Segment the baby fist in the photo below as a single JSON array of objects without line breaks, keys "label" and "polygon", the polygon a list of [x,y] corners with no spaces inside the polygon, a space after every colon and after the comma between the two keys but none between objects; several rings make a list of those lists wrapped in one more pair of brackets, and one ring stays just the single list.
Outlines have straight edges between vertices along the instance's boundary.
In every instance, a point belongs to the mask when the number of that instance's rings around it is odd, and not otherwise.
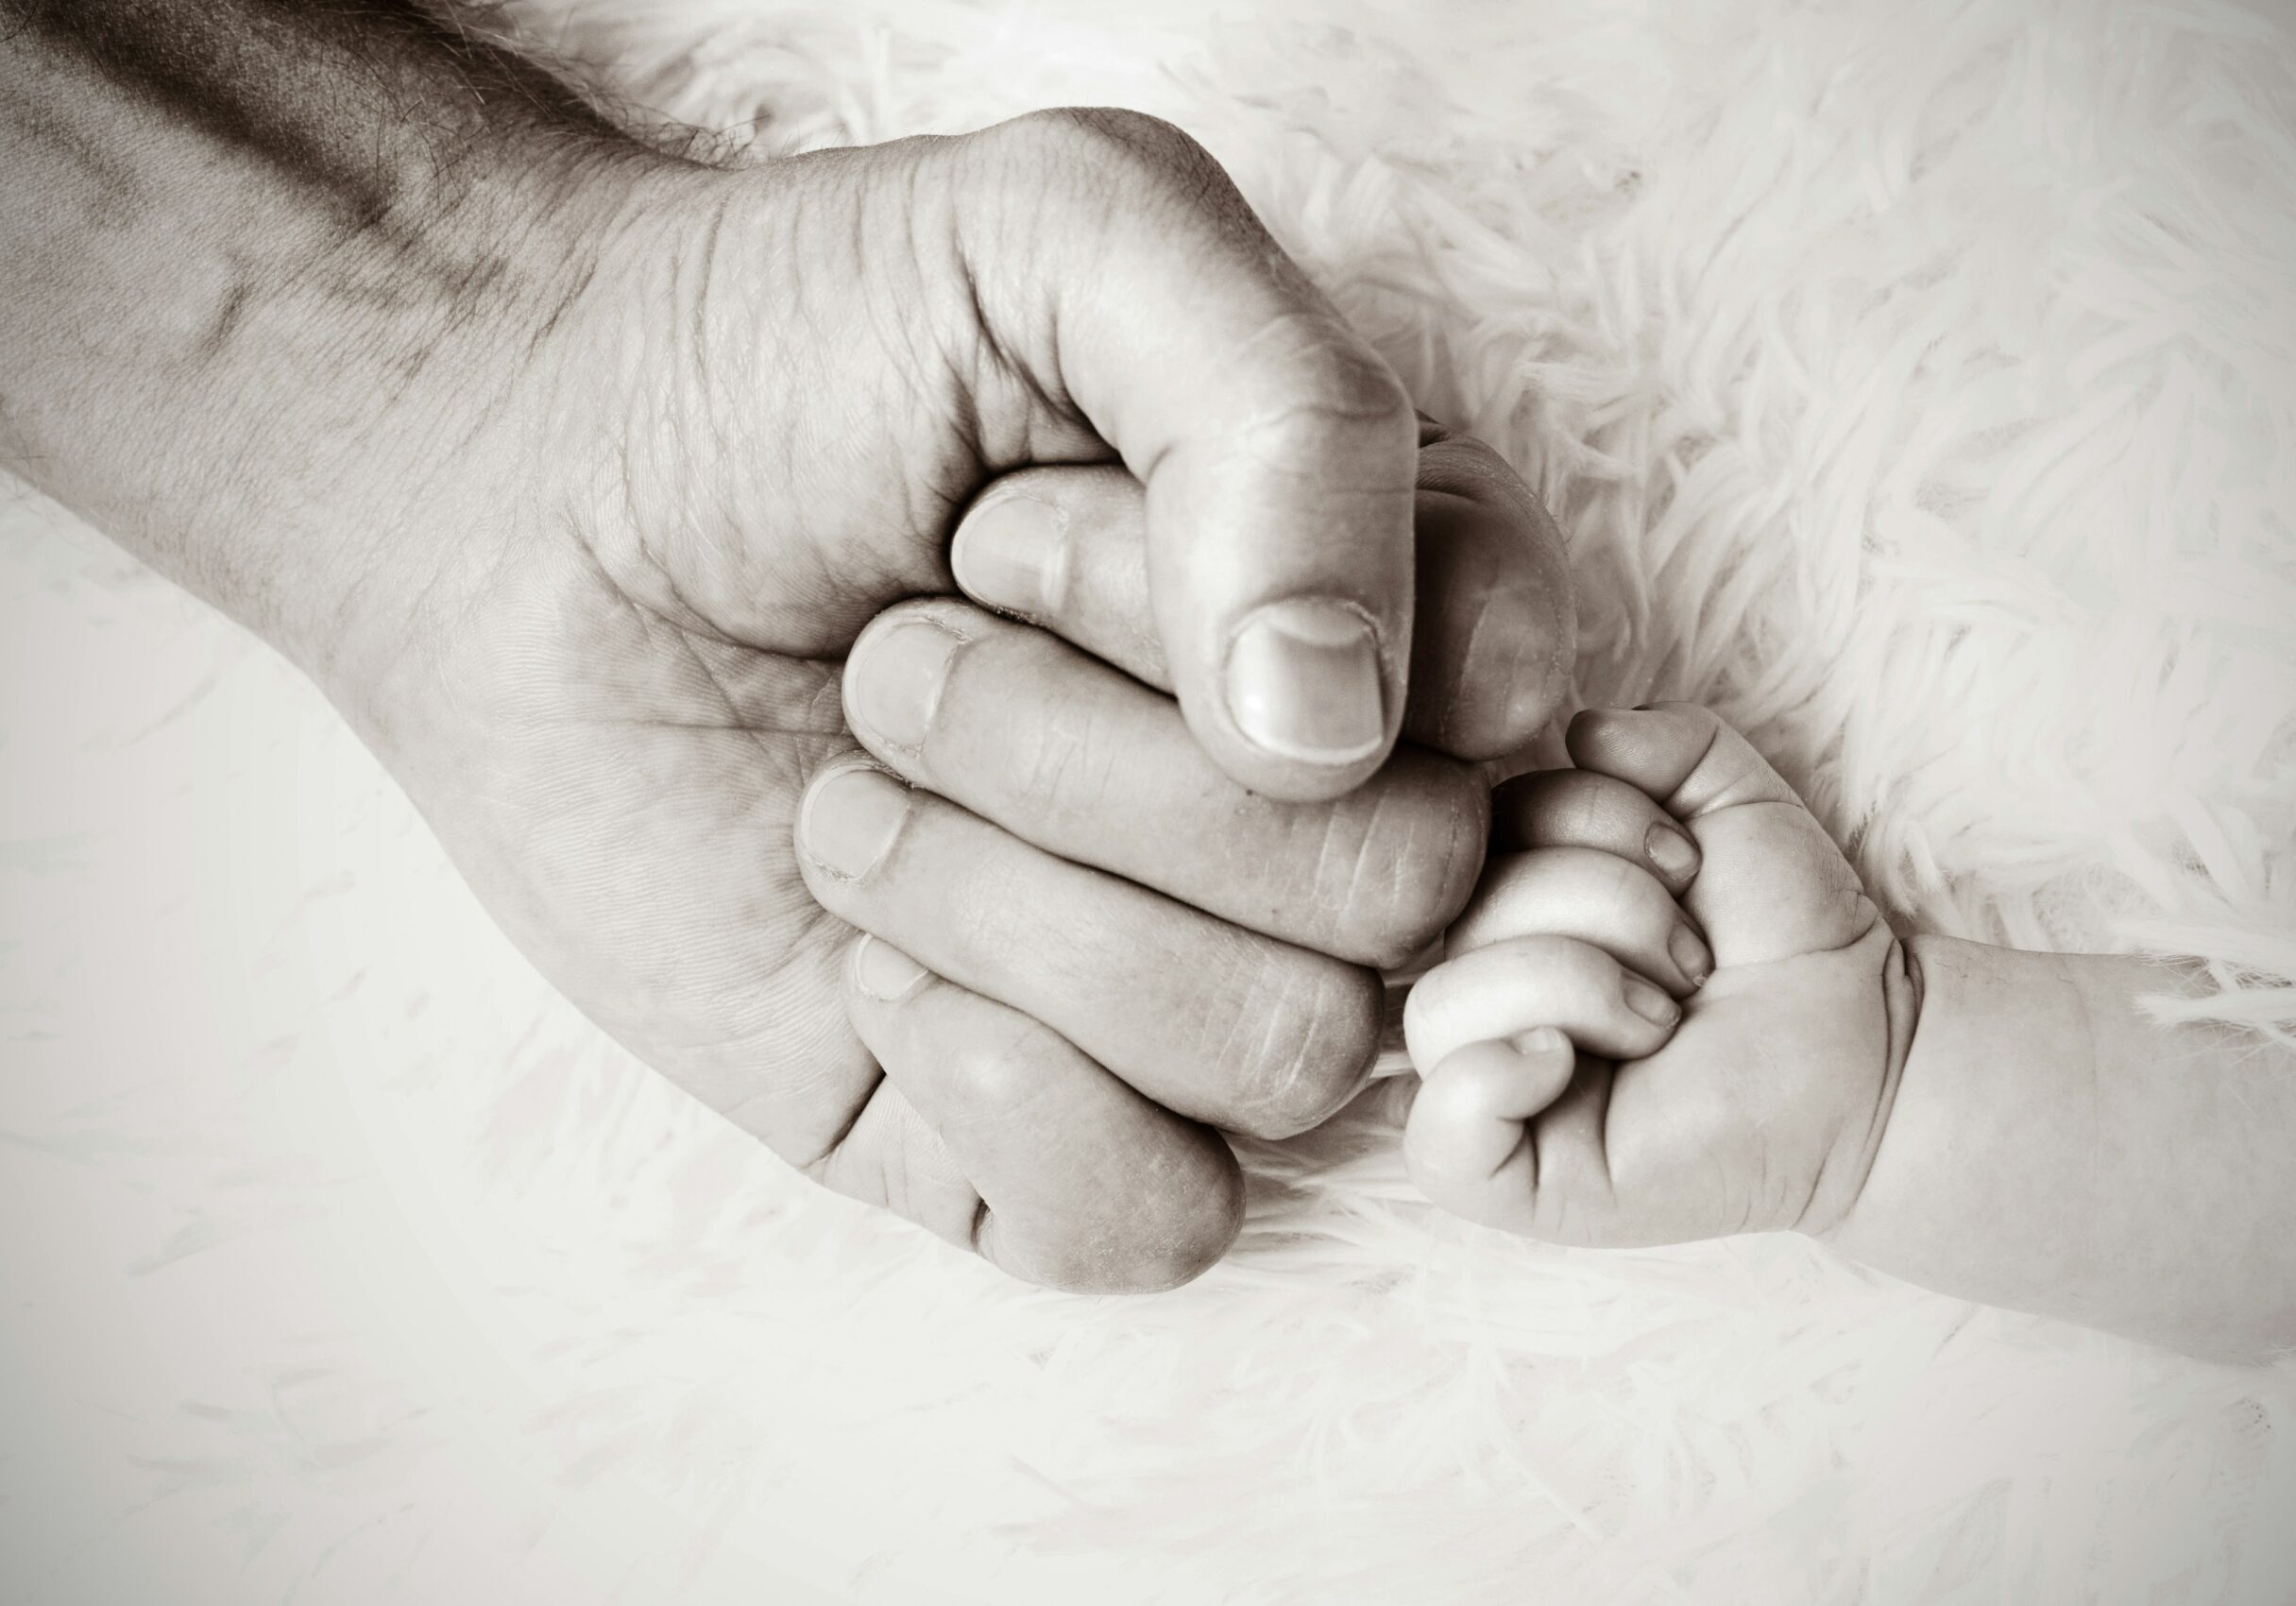
[{"label": "baby fist", "polygon": [[1408,1116],[1404,1152],[1416,1183],[1437,1203],[1469,1218],[1556,1242],[1624,1247],[1765,1230],[1828,1231],[1855,1203],[1884,1125],[1918,1002],[1900,946],[1825,829],[1745,740],[1705,709],[1672,704],[1644,711],[1591,710],[1575,718],[1565,740],[1575,769],[1528,775],[1502,789],[1493,809],[1503,845],[1523,850],[1497,857],[1450,938],[1447,960],[1417,984],[1405,1009],[1406,1040],[1424,1078]]}]

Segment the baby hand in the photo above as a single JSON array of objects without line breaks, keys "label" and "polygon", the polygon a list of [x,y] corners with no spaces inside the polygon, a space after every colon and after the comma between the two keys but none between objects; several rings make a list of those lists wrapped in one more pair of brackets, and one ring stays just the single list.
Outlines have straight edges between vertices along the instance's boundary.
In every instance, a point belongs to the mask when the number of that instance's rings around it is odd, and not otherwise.
[{"label": "baby hand", "polygon": [[1496,857],[1449,938],[1446,961],[1419,982],[1405,1006],[1405,1039],[1423,1078],[1408,1117],[1404,1150],[1413,1178],[1434,1202],[1471,1219],[1560,1243],[1623,1247],[1789,1228],[1822,1234],[1842,1221],[1869,1172],[1911,1034],[1916,999],[1900,947],[1843,855],[1794,793],[1739,734],[1695,705],[1666,705],[1647,711],[1590,710],[1573,720],[1565,741],[1576,768],[1538,773],[1507,784],[1494,802],[1501,837],[1526,850]]}]

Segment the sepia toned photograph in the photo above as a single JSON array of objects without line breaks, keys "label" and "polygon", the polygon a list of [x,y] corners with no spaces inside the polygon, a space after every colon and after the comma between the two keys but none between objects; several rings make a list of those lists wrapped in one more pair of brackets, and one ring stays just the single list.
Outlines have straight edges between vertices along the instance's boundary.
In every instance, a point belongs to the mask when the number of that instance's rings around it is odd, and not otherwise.
[{"label": "sepia toned photograph", "polygon": [[2223,0],[0,0],[0,1606],[2296,1606],[2296,2]]}]

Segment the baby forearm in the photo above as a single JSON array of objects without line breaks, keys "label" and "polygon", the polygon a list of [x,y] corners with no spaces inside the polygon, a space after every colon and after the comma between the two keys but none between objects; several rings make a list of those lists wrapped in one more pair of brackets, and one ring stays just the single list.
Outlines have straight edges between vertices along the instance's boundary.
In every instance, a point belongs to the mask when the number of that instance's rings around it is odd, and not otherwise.
[{"label": "baby forearm", "polygon": [[1920,1016],[1881,1144],[1858,1204],[1828,1239],[1854,1258],[1948,1294],[2051,1314],[2198,1353],[2250,1360],[2296,1343],[2296,1059],[2250,1034],[2207,1025],[2158,1026],[2139,1011],[2138,999],[2188,984],[2175,970],[2137,959],[2028,953],[1940,938],[1915,938],[1913,947],[1924,987]]}]

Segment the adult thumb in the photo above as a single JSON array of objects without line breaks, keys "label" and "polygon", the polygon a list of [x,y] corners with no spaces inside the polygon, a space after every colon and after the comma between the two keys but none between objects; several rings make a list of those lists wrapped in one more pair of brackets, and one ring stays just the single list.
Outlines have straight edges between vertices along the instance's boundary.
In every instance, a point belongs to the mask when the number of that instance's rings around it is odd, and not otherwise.
[{"label": "adult thumb", "polygon": [[1398,378],[1271,239],[1216,162],[1185,133],[1143,114],[1110,110],[1037,113],[988,132],[1002,153],[991,212],[1026,193],[1029,233],[967,229],[967,273],[993,343],[1039,393],[1071,406],[1145,486],[1149,601],[1177,696],[1193,732],[1215,760],[1244,784],[1276,797],[1321,800],[1352,789],[1384,762],[1404,715],[1414,608],[1413,514],[1419,429]]}]

